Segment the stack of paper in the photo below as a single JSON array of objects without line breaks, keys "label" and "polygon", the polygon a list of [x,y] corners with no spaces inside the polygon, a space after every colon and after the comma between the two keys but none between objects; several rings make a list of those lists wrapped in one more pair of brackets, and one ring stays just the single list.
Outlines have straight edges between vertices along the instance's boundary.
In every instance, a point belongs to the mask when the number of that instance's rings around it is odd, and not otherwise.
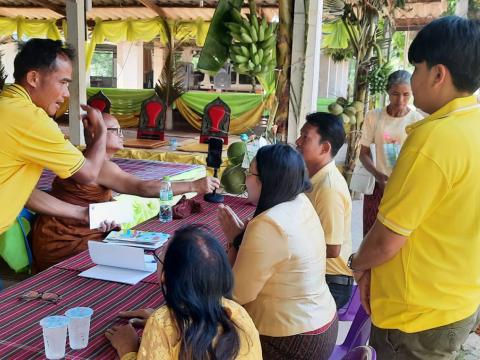
[{"label": "stack of paper", "polygon": [[156,271],[156,262],[152,255],[145,255],[143,249],[129,247],[103,243],[95,241],[89,241],[88,244],[90,256],[93,262],[97,265],[79,274],[79,276],[96,279],[119,282],[134,285],[149,275]]},{"label": "stack of paper", "polygon": [[151,232],[132,230],[123,230],[121,231],[112,231],[104,240],[104,242],[120,245],[126,245],[136,247],[140,247],[149,250],[154,250],[162,246],[168,239],[170,235],[165,233],[157,232]]}]

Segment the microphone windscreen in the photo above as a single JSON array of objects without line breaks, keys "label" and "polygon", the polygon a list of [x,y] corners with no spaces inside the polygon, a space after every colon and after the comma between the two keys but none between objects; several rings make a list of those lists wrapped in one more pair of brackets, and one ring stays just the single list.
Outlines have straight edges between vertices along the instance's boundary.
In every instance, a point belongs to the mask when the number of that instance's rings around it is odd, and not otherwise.
[{"label": "microphone windscreen", "polygon": [[223,139],[214,137],[210,137],[208,141],[209,146],[208,144],[207,166],[209,167],[216,168],[220,168],[222,161]]}]

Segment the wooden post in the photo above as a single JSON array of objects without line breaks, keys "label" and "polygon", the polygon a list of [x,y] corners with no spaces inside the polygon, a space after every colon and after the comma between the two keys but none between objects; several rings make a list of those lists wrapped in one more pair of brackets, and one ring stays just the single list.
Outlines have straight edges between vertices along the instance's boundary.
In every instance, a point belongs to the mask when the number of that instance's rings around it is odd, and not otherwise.
[{"label": "wooden post", "polygon": [[[320,67],[323,1],[319,0],[311,0],[308,2],[296,1],[295,6],[292,53],[291,88],[288,124],[288,142],[293,143],[297,137],[308,113],[315,112],[318,95],[318,86]],[[305,4],[308,4],[308,9],[305,8]]]},{"label": "wooden post", "polygon": [[70,93],[69,106],[69,129],[70,141],[75,145],[84,145],[83,126],[80,120],[80,104],[86,104],[85,53],[85,19],[84,0],[66,0],[66,9],[68,25],[68,36],[67,41],[72,45],[76,52],[75,59],[73,63],[72,82],[69,88]]}]

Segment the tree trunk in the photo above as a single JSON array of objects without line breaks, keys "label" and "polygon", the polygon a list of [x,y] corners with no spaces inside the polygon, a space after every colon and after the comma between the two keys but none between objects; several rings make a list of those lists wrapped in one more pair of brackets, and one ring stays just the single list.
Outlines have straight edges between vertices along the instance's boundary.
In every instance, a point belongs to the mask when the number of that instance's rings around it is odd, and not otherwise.
[{"label": "tree trunk", "polygon": [[289,109],[290,77],[291,63],[292,40],[293,24],[293,0],[279,0],[279,26],[277,40],[277,65],[281,66],[280,71],[278,75],[278,79],[276,91],[276,97],[278,100],[278,107],[275,118],[275,122],[278,126],[278,131],[283,141],[286,141],[287,124]]}]

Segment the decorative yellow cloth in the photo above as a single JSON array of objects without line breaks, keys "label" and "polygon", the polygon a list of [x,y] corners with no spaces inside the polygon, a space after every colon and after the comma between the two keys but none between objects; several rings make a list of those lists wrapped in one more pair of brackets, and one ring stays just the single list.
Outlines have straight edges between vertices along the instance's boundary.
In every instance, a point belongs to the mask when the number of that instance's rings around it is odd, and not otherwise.
[{"label": "decorative yellow cloth", "polygon": [[[139,359],[158,360],[169,359],[174,360],[179,358],[180,346],[178,330],[176,325],[167,306],[163,306],[154,313],[147,321],[138,353],[131,352],[123,356],[121,360],[130,360]],[[237,325],[240,339],[240,349],[236,359],[252,360],[257,359],[262,359],[262,354],[258,331],[252,321],[245,309],[233,301],[224,299],[223,304],[224,308],[230,315],[231,320]]]},{"label": "decorative yellow cloth", "polygon": [[[197,142],[199,141],[195,141],[181,146],[180,146],[176,149],[179,151],[191,152],[195,152],[208,153],[208,144],[202,143]],[[228,147],[227,145],[223,145],[223,151],[227,151]]]},{"label": "decorative yellow cloth", "polygon": [[58,27],[56,25],[56,19],[43,20],[33,19],[26,19],[20,16],[14,18],[0,17],[0,36],[9,36],[17,32],[19,40],[25,35],[31,38],[48,38],[54,40],[59,40],[61,37]]}]

